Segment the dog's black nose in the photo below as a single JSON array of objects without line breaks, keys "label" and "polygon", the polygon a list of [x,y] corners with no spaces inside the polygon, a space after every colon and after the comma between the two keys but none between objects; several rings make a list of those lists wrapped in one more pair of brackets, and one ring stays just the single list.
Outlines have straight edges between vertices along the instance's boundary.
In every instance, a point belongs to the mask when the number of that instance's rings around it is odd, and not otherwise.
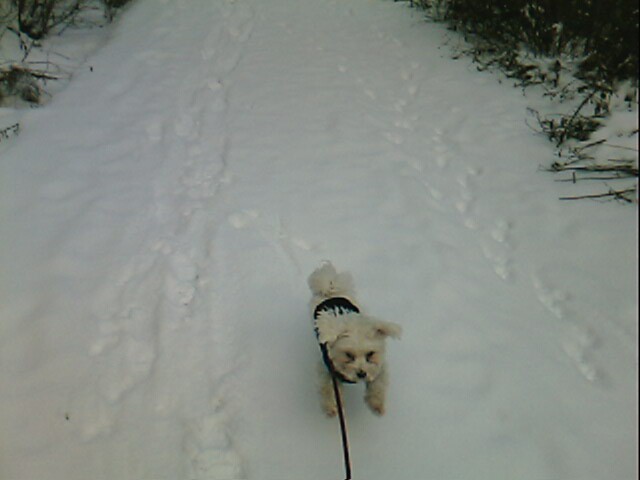
[{"label": "dog's black nose", "polygon": [[357,375],[360,379],[364,379],[366,376],[366,372],[364,371],[359,371],[357,374]]}]

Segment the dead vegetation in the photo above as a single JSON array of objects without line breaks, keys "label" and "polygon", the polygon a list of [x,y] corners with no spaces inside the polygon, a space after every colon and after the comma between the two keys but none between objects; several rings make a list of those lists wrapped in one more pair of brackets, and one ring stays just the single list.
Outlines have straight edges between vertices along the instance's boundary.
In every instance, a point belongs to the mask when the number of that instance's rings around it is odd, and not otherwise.
[{"label": "dead vegetation", "polygon": [[410,0],[410,6],[422,8],[428,20],[446,23],[459,40],[452,48],[452,58],[471,57],[478,70],[500,70],[518,89],[537,88],[556,105],[563,106],[567,111],[555,113],[541,113],[533,108],[528,111],[536,122],[529,127],[554,143],[556,158],[543,170],[571,175],[559,181],[574,183],[597,180],[620,183],[619,187],[606,186],[606,192],[566,197],[562,199],[598,198],[637,203],[638,154],[637,145],[637,118],[633,127],[628,120],[625,128],[609,128],[614,116],[627,112],[638,112],[638,1],[620,0],[613,2],[586,2],[575,0],[490,0],[486,2],[471,0]]},{"label": "dead vegetation", "polygon": [[69,79],[72,73],[51,59],[56,55],[46,50],[44,43],[48,37],[62,34],[66,29],[74,27],[101,27],[112,20],[117,10],[130,0],[0,0],[0,48],[0,68],[0,105],[25,106],[32,106],[44,103],[48,97],[47,82]]}]

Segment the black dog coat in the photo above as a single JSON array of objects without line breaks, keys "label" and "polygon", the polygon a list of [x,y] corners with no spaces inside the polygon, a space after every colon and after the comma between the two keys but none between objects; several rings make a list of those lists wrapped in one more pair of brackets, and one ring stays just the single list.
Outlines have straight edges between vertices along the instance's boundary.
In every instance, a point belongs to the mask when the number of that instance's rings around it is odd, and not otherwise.
[{"label": "black dog coat", "polygon": [[[315,309],[313,314],[314,320],[314,327],[317,339],[319,336],[318,326],[315,323],[321,313],[328,312],[336,317],[350,313],[360,313],[360,311],[352,302],[345,298],[341,297],[333,297],[321,302]],[[357,383],[346,378],[341,373],[336,371],[329,356],[326,343],[322,343],[320,346],[324,363],[331,374],[343,383]]]}]

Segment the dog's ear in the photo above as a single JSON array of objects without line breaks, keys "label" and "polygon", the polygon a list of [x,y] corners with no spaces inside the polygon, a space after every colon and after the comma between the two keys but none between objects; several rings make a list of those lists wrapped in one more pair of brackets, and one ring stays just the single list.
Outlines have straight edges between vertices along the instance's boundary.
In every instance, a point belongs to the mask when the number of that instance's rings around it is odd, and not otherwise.
[{"label": "dog's ear", "polygon": [[376,336],[381,337],[389,337],[399,339],[401,335],[402,331],[401,326],[395,323],[378,320],[374,325],[375,332]]},{"label": "dog's ear", "polygon": [[334,343],[346,330],[345,322],[332,315],[320,315],[316,322],[316,326],[318,334],[318,339],[319,343]]}]

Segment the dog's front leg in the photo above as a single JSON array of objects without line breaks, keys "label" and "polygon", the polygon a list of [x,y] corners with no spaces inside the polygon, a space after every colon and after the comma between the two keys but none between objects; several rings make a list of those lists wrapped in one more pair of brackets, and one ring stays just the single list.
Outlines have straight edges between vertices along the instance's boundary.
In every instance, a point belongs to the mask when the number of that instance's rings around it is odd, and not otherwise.
[{"label": "dog's front leg", "polygon": [[[323,410],[328,417],[335,417],[337,414],[337,405],[335,397],[335,393],[333,387],[333,381],[330,374],[325,367],[324,363],[320,363],[318,368],[320,385],[321,405]],[[338,388],[340,388],[339,384]]]},{"label": "dog's front leg", "polygon": [[366,383],[365,402],[374,413],[378,415],[383,415],[385,412],[385,400],[388,381],[387,373],[384,367],[374,381]]}]

